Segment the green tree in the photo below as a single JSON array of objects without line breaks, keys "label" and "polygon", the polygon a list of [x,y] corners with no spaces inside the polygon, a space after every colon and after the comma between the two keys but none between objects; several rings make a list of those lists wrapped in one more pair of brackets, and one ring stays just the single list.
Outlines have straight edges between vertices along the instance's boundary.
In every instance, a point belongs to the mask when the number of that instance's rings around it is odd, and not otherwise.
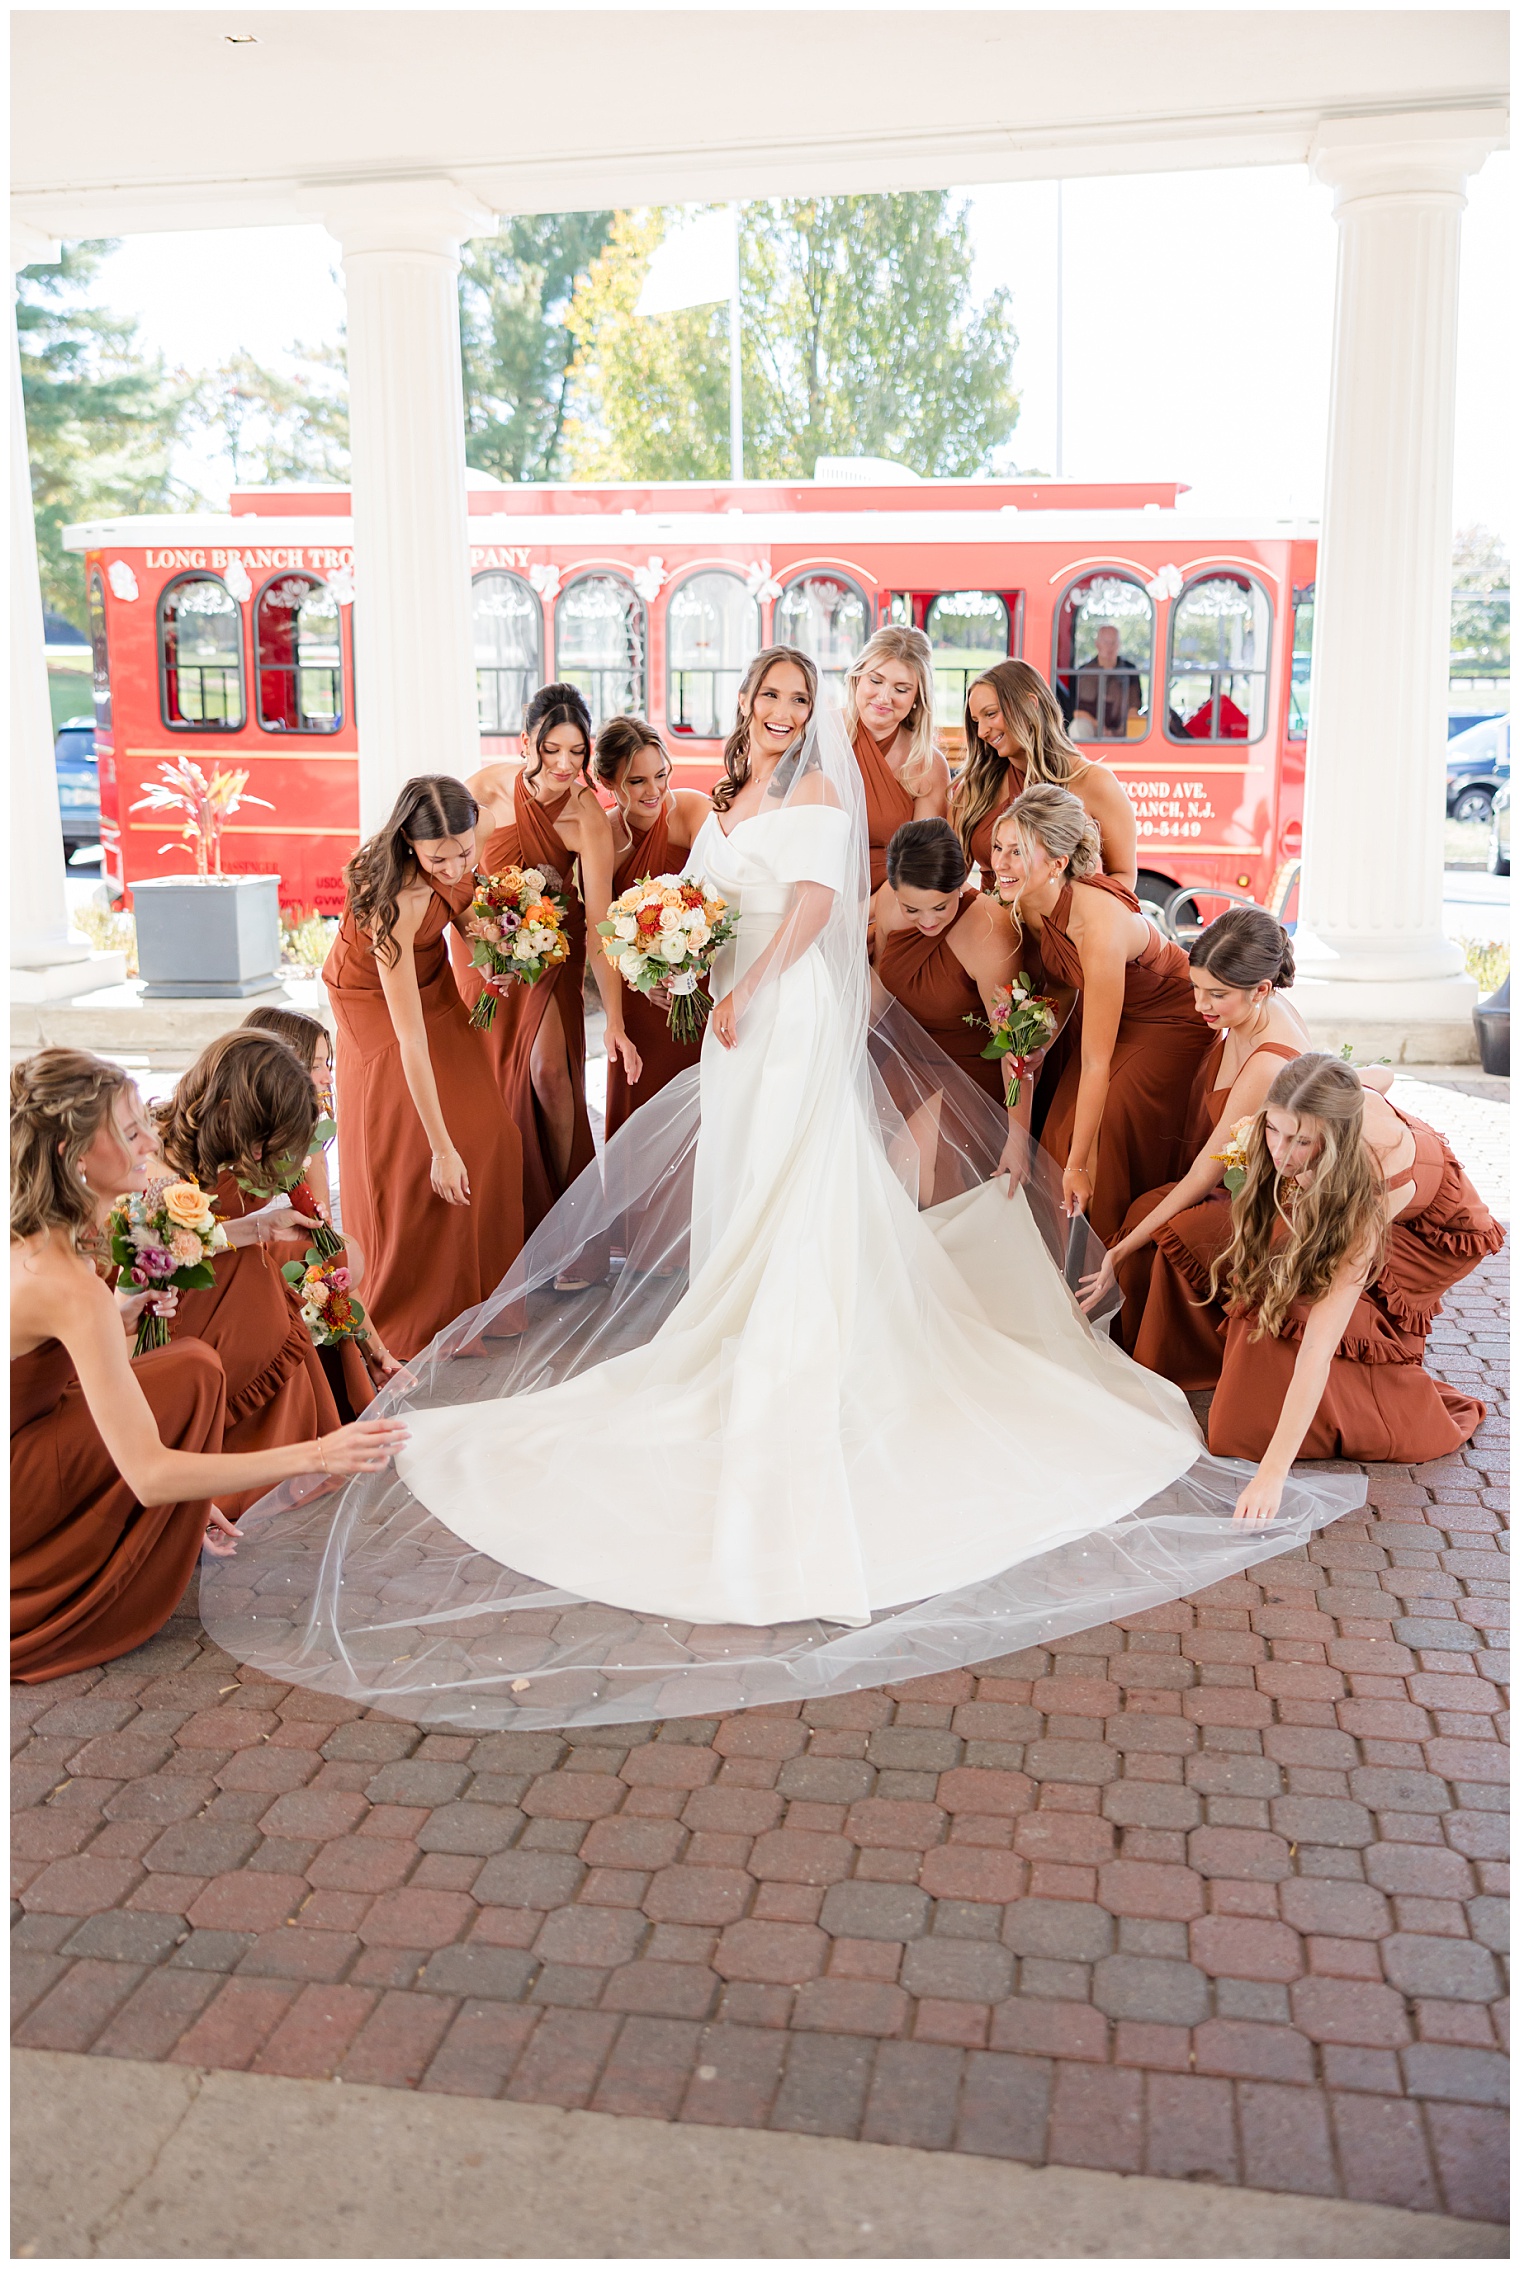
[{"label": "green tree", "polygon": [[232,487],[303,481],[345,482],[349,475],[346,365],[341,347],[295,345],[289,349],[289,370],[272,370],[244,351],[196,380],[187,404],[186,425],[209,436],[229,460]]},{"label": "green tree", "polygon": [[[819,455],[879,455],[897,459],[922,474],[965,475],[983,471],[1014,430],[1019,406],[1010,375],[1017,344],[1005,291],[973,306],[967,208],[942,191],[882,196],[769,201],[745,209],[741,285],[746,472],[753,477],[809,477]],[[723,477],[727,460],[727,308],[721,304],[645,320],[632,313],[650,258],[672,214],[618,214],[606,249],[577,293],[569,321],[577,341],[571,463],[583,477]]]},{"label": "green tree", "polygon": [[1502,538],[1480,524],[1458,530],[1454,539],[1450,669],[1452,677],[1508,679],[1510,671],[1510,562]]},{"label": "green tree", "polygon": [[602,211],[513,216],[496,236],[471,240],[463,257],[459,294],[468,464],[508,481],[548,480],[561,476],[568,375],[575,343],[566,322],[573,296],[606,242],[613,215]]},{"label": "green tree", "polygon": [[67,524],[92,517],[183,508],[197,501],[172,475],[172,454],[186,417],[188,387],[166,373],[161,359],[144,355],[137,345],[135,322],[92,303],[92,285],[110,242],[97,240],[65,244],[59,263],[27,267],[17,277],[17,317],[35,520],[44,605],[82,629],[87,622],[81,561],[63,548],[62,531]]}]

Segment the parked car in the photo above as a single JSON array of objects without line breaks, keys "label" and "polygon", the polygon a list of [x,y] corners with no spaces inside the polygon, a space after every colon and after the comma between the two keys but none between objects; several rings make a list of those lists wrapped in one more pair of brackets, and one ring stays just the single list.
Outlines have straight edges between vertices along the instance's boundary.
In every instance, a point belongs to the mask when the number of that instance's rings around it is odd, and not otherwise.
[{"label": "parked car", "polygon": [[1499,787],[1493,798],[1490,836],[1487,859],[1488,873],[1497,876],[1508,876],[1510,872],[1510,785],[1506,782]]},{"label": "parked car", "polygon": [[98,844],[100,837],[100,815],[98,765],[95,748],[95,726],[92,718],[73,718],[62,723],[55,738],[55,766],[63,839],[67,856],[83,846]]},{"label": "parked car", "polygon": [[1499,785],[1509,777],[1510,722],[1507,714],[1489,719],[1456,736],[1447,743],[1447,816],[1466,822],[1487,822],[1492,812],[1494,795]]},{"label": "parked car", "polygon": [[1505,714],[1501,711],[1482,709],[1480,710],[1448,711],[1447,723],[1448,741],[1471,728]]}]

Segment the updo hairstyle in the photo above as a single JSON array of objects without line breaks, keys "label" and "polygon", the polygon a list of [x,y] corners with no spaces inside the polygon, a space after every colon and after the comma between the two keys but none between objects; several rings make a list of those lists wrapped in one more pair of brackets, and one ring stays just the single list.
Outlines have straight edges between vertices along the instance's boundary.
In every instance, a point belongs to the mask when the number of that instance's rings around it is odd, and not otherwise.
[{"label": "updo hairstyle", "polygon": [[1239,905],[1224,912],[1193,941],[1188,956],[1191,967],[1234,989],[1250,991],[1264,980],[1276,990],[1286,989],[1294,983],[1295,965],[1293,944],[1282,924],[1262,907]]},{"label": "updo hairstyle", "polygon": [[1011,818],[1024,838],[1036,841],[1050,859],[1065,859],[1067,879],[1078,881],[1102,870],[1101,839],[1098,827],[1078,797],[1068,789],[1047,781],[1026,787],[999,818],[997,827]]},{"label": "updo hairstyle", "polygon": [[11,1233],[14,1240],[60,1228],[72,1244],[95,1228],[98,1197],[81,1178],[80,1160],[109,1122],[118,1097],[135,1084],[121,1068],[85,1052],[56,1047],[44,1049],[15,1065],[11,1073]]},{"label": "updo hairstyle", "polygon": [[946,820],[933,817],[906,822],[895,831],[886,849],[886,877],[894,891],[903,886],[948,895],[963,888],[970,870],[958,835]]},{"label": "updo hairstyle", "polygon": [[156,1111],[165,1157],[173,1170],[211,1190],[222,1173],[230,1172],[266,1196],[295,1183],[311,1151],[319,1113],[310,1069],[289,1045],[272,1034],[243,1026],[229,1031],[210,1044],[178,1081],[171,1098]]},{"label": "updo hairstyle", "polygon": [[525,710],[522,732],[526,750],[531,750],[533,761],[525,766],[524,779],[529,782],[537,778],[542,769],[542,744],[548,733],[562,724],[576,728],[582,737],[583,749],[580,769],[583,777],[588,776],[593,740],[591,716],[584,697],[576,686],[565,681],[542,686],[532,697]]}]

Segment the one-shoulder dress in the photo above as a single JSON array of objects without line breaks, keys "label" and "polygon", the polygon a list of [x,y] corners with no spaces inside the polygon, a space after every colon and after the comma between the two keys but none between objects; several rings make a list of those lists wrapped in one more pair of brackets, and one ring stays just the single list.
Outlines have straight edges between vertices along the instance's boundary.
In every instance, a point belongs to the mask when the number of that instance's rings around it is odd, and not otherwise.
[{"label": "one-shoulder dress", "polygon": [[467,880],[447,899],[434,890],[412,948],[432,1068],[443,1118],[470,1178],[470,1205],[448,1206],[430,1187],[431,1145],[410,1094],[373,947],[346,912],[323,972],[337,1025],[336,1076],[341,1210],[360,1245],[367,1271],[360,1297],[386,1343],[403,1360],[421,1351],[439,1330],[496,1290],[524,1243],[522,1142],[503,1104],[483,1035],[471,1028],[450,967],[445,937],[452,915],[467,906],[474,884]]},{"label": "one-shoulder dress", "polygon": [[[195,1568],[209,1514],[209,1499],[143,1508],[121,1478],[92,1419],[71,1359],[60,1342],[52,1338],[11,1362],[11,1676],[24,1684],[53,1679],[111,1661],[152,1637],[172,1615]],[[216,1454],[222,1449],[226,1390],[221,1359],[203,1340],[186,1339],[136,1358],[132,1365],[165,1446],[191,1453]]]},{"label": "one-shoulder dress", "polygon": [[[1099,1133],[1090,1217],[1093,1230],[1111,1244],[1138,1193],[1178,1179],[1187,1129],[1190,1089],[1212,1037],[1196,1010],[1186,954],[1152,927],[1140,955],[1125,966],[1123,1009],[1112,1052],[1108,1089]],[[1083,980],[1080,955],[1068,929],[1073,889],[1102,889],[1131,911],[1139,912],[1138,898],[1108,875],[1096,874],[1067,884],[1041,928],[1037,945],[1047,978],[1080,988]],[[1081,1075],[1081,1043],[1073,1041],[1053,1094],[1040,1140],[1063,1170],[1068,1161]]]},{"label": "one-shoulder dress", "polygon": [[[1222,1183],[1203,1200],[1164,1223],[1151,1242],[1121,1261],[1116,1273],[1124,1301],[1120,1324],[1123,1345],[1135,1359],[1188,1391],[1204,1391],[1217,1383],[1226,1321],[1223,1306],[1209,1297],[1213,1262],[1228,1246],[1233,1231],[1229,1195]],[[1190,1098],[1182,1164],[1187,1165],[1218,1132],[1234,1082],[1216,1087],[1226,1036],[1219,1035],[1202,1061]],[[1145,1193],[1130,1206],[1119,1235],[1127,1235],[1176,1185],[1168,1183]],[[1293,1061],[1302,1051],[1286,1044],[1268,1042],[1252,1052]]]},{"label": "one-shoulder dress", "polygon": [[955,930],[975,910],[977,899],[969,895],[953,921],[932,937],[908,925],[891,932],[883,942],[876,960],[876,972],[886,990],[914,1017],[940,1048],[1001,1107],[1005,1101],[1005,1078],[1001,1062],[982,1057],[990,1035],[980,991],[955,954],[950,941]]},{"label": "one-shoulder dress", "polygon": [[[609,1138],[638,1108],[701,1058],[701,1040],[680,1041],[671,1034],[667,1011],[628,985],[623,992],[625,1030],[643,1061],[639,1081],[630,1086],[619,1059],[608,1056],[605,1129]],[[681,871],[687,854],[671,851],[669,840],[669,809],[665,807],[646,832],[637,835],[614,869],[613,897],[644,879]]]},{"label": "one-shoulder dress", "polygon": [[[1299,1453],[1301,1457],[1415,1465],[1452,1453],[1472,1438],[1486,1406],[1430,1375],[1423,1367],[1427,1338],[1445,1293],[1503,1245],[1504,1235],[1440,1133],[1404,1112],[1398,1113],[1415,1137],[1414,1165],[1394,1190],[1414,1182],[1411,1203],[1389,1226],[1384,1267],[1362,1293],[1337,1349],[1320,1405]],[[1280,1335],[1254,1338],[1255,1312],[1231,1313],[1209,1423],[1209,1447],[1217,1455],[1257,1460],[1264,1454],[1280,1416],[1311,1306],[1305,1301],[1294,1306]]]},{"label": "one-shoulder dress", "polygon": [[915,801],[890,765],[886,752],[862,720],[857,726],[853,747],[863,784],[872,891],[879,889],[886,878],[887,850],[894,832],[914,818]]}]

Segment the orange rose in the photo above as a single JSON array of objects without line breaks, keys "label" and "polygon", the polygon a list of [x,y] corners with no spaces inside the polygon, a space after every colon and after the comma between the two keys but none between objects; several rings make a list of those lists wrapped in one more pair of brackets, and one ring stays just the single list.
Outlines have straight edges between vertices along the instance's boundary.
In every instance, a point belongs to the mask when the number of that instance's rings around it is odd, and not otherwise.
[{"label": "orange rose", "polygon": [[163,1194],[163,1207],[171,1222],[181,1227],[194,1228],[210,1223],[211,1215],[210,1201],[194,1182],[182,1181],[168,1185]]}]

